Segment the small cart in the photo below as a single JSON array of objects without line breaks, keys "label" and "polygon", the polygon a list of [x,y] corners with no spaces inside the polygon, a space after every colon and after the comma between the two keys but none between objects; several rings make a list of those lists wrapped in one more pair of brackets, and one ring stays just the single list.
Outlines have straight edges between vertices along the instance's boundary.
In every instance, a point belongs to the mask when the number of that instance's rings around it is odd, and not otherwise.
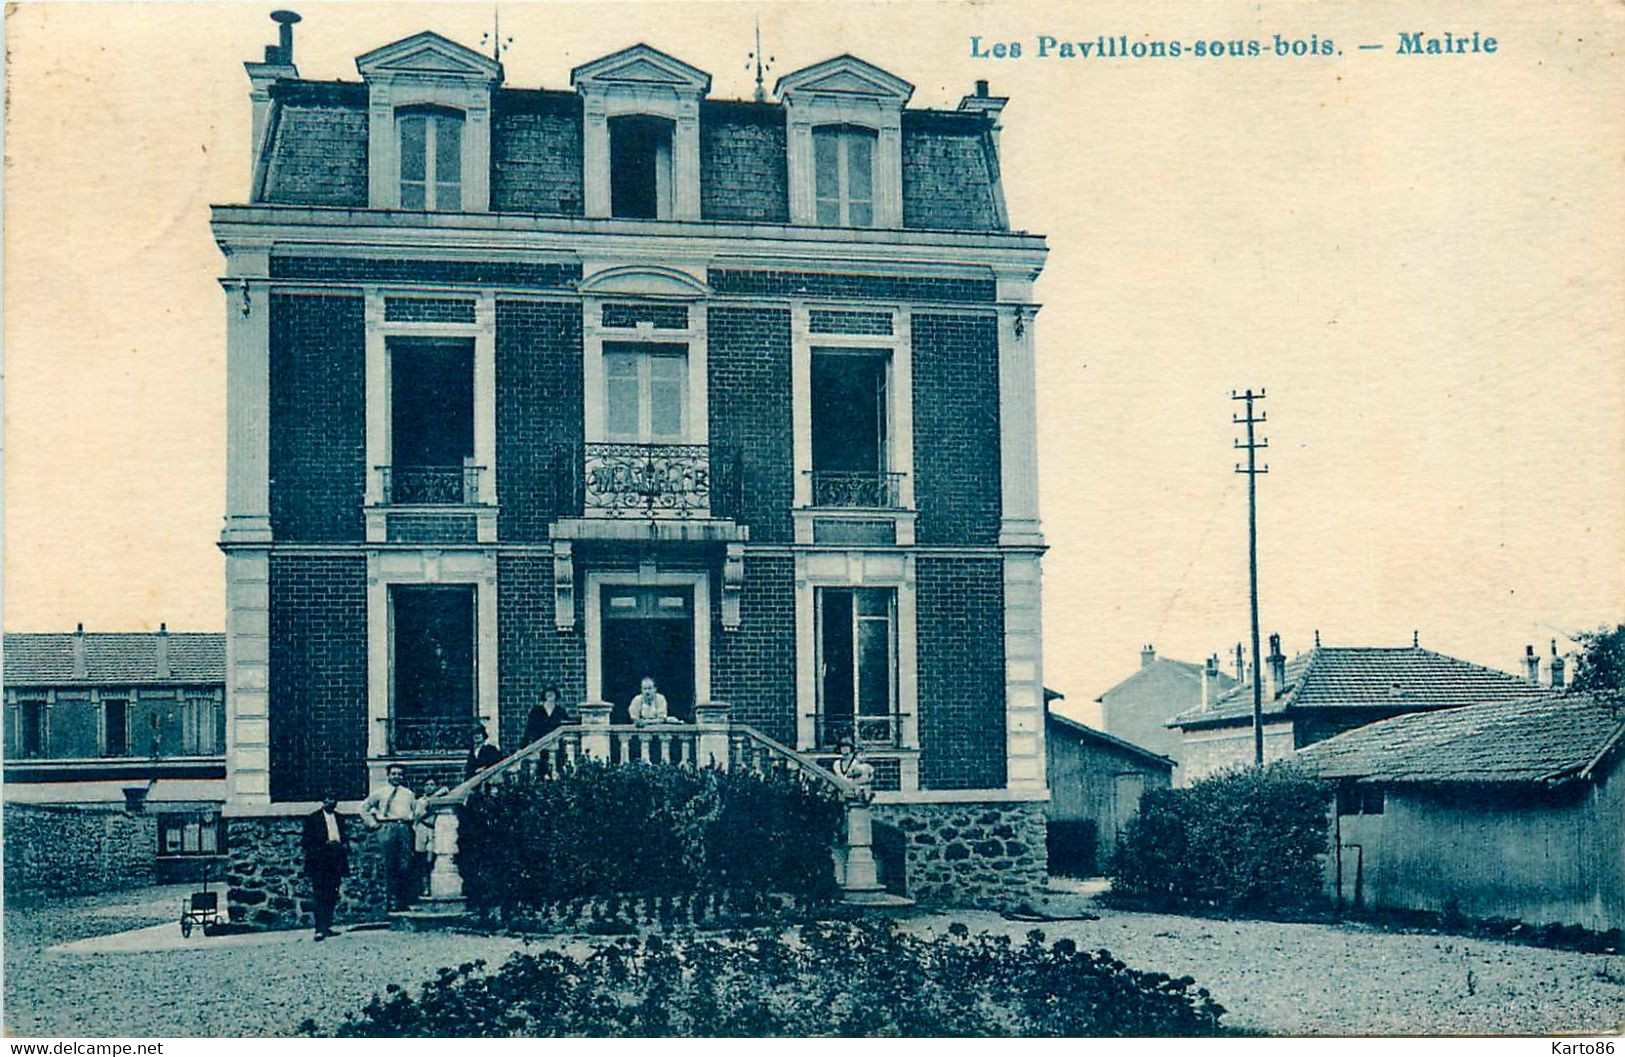
[{"label": "small cart", "polygon": [[218,894],[209,888],[208,865],[203,865],[202,889],[193,893],[183,901],[180,919],[180,926],[183,937],[189,937],[195,926],[202,927],[206,935],[211,934],[211,929],[220,924]]}]

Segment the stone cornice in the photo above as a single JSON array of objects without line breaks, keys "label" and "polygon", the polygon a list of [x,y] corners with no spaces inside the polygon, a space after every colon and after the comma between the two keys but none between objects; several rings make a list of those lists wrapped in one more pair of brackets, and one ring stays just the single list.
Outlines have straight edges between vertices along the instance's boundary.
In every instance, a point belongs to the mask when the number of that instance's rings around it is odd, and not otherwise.
[{"label": "stone cornice", "polygon": [[702,261],[716,267],[739,267],[742,260],[783,265],[794,262],[823,271],[865,270],[865,266],[914,271],[948,268],[985,268],[1000,276],[1034,278],[1041,271],[1048,251],[1044,236],[1025,233],[862,229],[738,223],[549,217],[526,214],[446,214],[297,206],[219,205],[212,207],[212,228],[216,240],[228,257],[247,245],[262,251],[267,243],[287,253],[446,257],[479,255],[484,259],[572,259],[580,257]]}]

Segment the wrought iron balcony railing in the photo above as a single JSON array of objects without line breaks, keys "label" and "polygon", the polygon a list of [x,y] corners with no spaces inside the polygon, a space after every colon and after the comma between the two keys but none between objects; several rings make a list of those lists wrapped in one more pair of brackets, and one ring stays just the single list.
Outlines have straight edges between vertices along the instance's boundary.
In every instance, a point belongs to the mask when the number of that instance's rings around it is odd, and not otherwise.
[{"label": "wrought iron balcony railing", "polygon": [[812,506],[819,507],[882,509],[895,509],[901,506],[901,484],[903,476],[902,472],[868,471],[833,471],[811,470]]},{"label": "wrought iron balcony railing", "polygon": [[584,507],[589,516],[672,518],[705,518],[711,515],[711,457],[709,445],[610,443],[585,444],[584,476]]},{"label": "wrought iron balcony railing", "polygon": [[816,720],[816,743],[822,749],[836,749],[843,741],[850,740],[859,747],[872,748],[893,748],[901,744],[901,727],[904,716],[901,712],[884,715],[817,715]]},{"label": "wrought iron balcony railing", "polygon": [[460,717],[439,716],[419,717],[392,716],[389,721],[389,749],[393,755],[446,755],[467,754],[471,743],[471,732],[479,720],[473,713]]},{"label": "wrought iron balcony railing", "polygon": [[480,502],[480,482],[484,467],[469,465],[455,466],[380,466],[375,468],[380,477],[382,502],[386,505],[471,505]]}]

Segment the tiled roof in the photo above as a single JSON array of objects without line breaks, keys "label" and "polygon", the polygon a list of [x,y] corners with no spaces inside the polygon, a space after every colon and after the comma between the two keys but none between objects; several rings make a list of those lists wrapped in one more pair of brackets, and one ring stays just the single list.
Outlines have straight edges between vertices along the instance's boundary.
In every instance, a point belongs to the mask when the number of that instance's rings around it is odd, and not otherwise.
[{"label": "tiled roof", "polygon": [[1538,698],[1495,702],[1396,717],[1353,730],[1302,749],[1297,758],[1326,778],[1349,778],[1388,783],[1520,783],[1563,780],[1581,775],[1589,766],[1606,766],[1625,733],[1625,707],[1585,693],[1550,694]]},{"label": "tiled roof", "polygon": [[[1263,709],[1266,716],[1313,709],[1362,708],[1419,711],[1467,705],[1494,700],[1524,700],[1550,692],[1518,677],[1414,646],[1397,648],[1365,647],[1317,647],[1286,662],[1285,692],[1276,697],[1266,680]],[[1222,696],[1211,709],[1193,709],[1179,715],[1169,725],[1188,727],[1219,725],[1251,717],[1253,684],[1249,680]]]},{"label": "tiled roof", "polygon": [[224,683],[225,676],[225,636],[219,633],[168,633],[169,675],[159,675],[157,633],[84,633],[84,674],[75,676],[75,642],[80,637],[72,633],[9,633],[4,636],[4,682],[9,687],[143,683],[172,684]]},{"label": "tiled roof", "polygon": [[[1144,665],[1132,674],[1099,695],[1093,700],[1102,702],[1105,697],[1132,687],[1148,676],[1159,671],[1170,671],[1179,676],[1187,677],[1199,687],[1204,671],[1204,664],[1183,661],[1164,657],[1157,657],[1148,665]],[[1218,682],[1222,692],[1236,686],[1236,680],[1220,670],[1218,674]]]},{"label": "tiled roof", "polygon": [[1093,740],[1101,744],[1118,749],[1136,756],[1152,765],[1171,769],[1178,764],[1172,759],[1135,744],[1059,714],[1051,710],[1047,712],[1047,718],[1061,730],[1066,731],[1085,740]]}]

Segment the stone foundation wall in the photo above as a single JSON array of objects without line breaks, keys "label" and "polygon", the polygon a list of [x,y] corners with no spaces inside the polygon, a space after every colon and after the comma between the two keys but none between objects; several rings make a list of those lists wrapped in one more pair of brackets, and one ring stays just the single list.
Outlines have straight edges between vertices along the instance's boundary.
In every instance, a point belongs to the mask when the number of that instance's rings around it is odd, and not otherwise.
[{"label": "stone foundation wall", "polygon": [[[267,928],[312,927],[311,885],[305,876],[301,842],[304,820],[303,814],[228,818],[229,861],[226,874],[228,913],[232,921]],[[335,919],[340,924],[387,919],[381,849],[376,836],[355,816],[340,816],[344,831],[350,842],[349,871],[342,884]]]},{"label": "stone foundation wall", "polygon": [[1044,805],[1036,803],[970,803],[876,804],[873,809],[874,822],[894,828],[902,838],[906,874],[903,893],[923,904],[966,906],[1000,909],[1036,901],[1048,881]]},{"label": "stone foundation wall", "polygon": [[29,893],[60,895],[99,892],[153,884],[157,848],[157,813],[130,814],[120,805],[55,805],[5,804],[4,809],[4,883],[8,896]]}]

